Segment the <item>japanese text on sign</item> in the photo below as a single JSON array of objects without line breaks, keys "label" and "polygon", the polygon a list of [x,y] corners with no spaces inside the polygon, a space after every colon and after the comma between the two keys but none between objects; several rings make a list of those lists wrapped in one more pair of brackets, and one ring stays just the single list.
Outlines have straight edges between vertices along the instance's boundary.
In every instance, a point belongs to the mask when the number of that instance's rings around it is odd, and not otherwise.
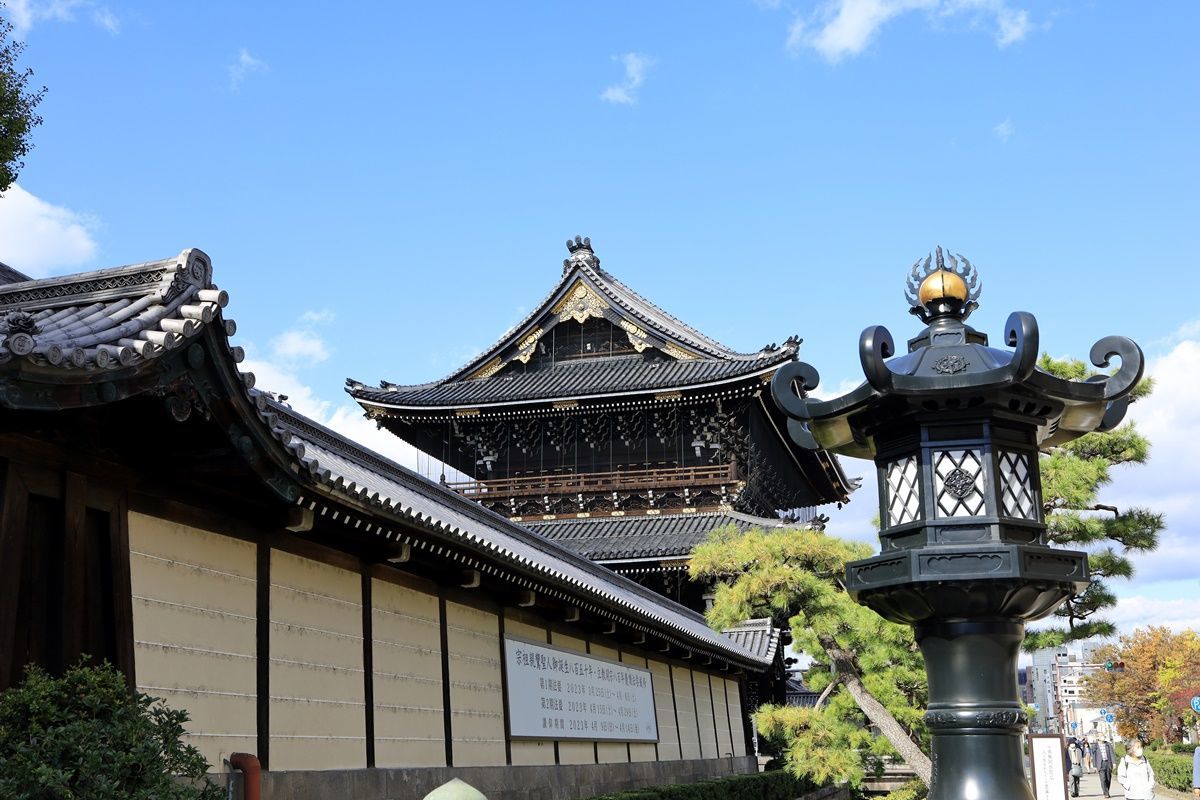
[{"label": "japanese text on sign", "polygon": [[505,652],[511,736],[518,737],[654,742],[658,739],[651,672],[647,670],[520,640],[505,638]]}]

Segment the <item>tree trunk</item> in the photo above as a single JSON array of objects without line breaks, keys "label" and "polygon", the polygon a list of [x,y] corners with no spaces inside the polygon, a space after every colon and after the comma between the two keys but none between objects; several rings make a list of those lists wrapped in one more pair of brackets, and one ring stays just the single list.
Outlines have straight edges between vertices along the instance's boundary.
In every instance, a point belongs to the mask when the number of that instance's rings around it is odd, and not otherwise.
[{"label": "tree trunk", "polygon": [[818,639],[851,696],[870,722],[875,725],[907,764],[928,787],[931,781],[932,768],[930,759],[909,736],[907,732],[895,718],[866,688],[862,683],[855,655],[839,646],[832,636],[821,635]]}]

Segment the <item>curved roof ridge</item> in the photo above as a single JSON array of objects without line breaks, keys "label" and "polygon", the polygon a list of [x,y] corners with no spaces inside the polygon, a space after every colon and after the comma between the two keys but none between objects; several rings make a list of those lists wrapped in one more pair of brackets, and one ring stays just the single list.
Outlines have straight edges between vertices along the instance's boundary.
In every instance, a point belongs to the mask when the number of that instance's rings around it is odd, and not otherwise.
[{"label": "curved roof ridge", "polygon": [[[775,352],[785,352],[793,356],[798,350],[798,336],[784,341],[783,347],[766,347],[754,352],[739,352],[704,334],[649,300],[599,266],[598,259],[569,259],[560,278],[529,314],[506,330],[496,341],[465,364],[438,380],[414,384],[399,384],[385,380],[380,381],[379,388],[410,389],[434,387],[464,381],[501,355],[504,350],[513,345],[516,337],[550,314],[551,307],[577,280],[585,279],[624,312],[649,327],[669,342],[673,340],[698,352],[700,357],[726,361],[753,361]],[[348,390],[352,395],[360,388],[370,388],[358,380],[347,379]]]},{"label": "curved roof ridge", "polygon": [[694,339],[694,343],[712,351],[712,354],[725,358],[752,357],[757,354],[741,353],[702,333],[641,295],[598,265],[594,267],[581,264],[581,268],[590,272],[596,277],[602,286],[606,284],[620,291],[608,293],[616,300],[623,293],[627,300],[631,299],[636,304],[643,306],[643,312],[652,319],[656,314],[671,326],[680,329]]}]

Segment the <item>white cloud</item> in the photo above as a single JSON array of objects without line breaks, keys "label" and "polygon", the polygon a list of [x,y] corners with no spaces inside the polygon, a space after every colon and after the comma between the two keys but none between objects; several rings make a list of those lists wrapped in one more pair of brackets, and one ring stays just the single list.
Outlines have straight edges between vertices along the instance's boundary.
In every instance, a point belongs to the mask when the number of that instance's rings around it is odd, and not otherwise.
[{"label": "white cloud", "polygon": [[1200,540],[1200,506],[1196,502],[1196,468],[1195,443],[1200,440],[1200,418],[1192,410],[1200,389],[1200,326],[1192,323],[1180,328],[1185,337],[1163,355],[1150,359],[1146,373],[1155,379],[1155,389],[1149,397],[1131,406],[1129,416],[1152,444],[1147,464],[1116,467],[1112,484],[1105,492],[1106,502],[1111,502],[1121,509],[1133,506],[1145,507],[1165,515],[1167,527],[1157,551],[1134,558],[1138,581],[1166,580],[1195,576],[1195,543]]},{"label": "white cloud", "polygon": [[417,469],[419,458],[423,463],[426,458],[423,454],[418,458],[418,450],[364,417],[361,409],[351,401],[340,399],[336,402],[320,397],[289,366],[262,359],[249,358],[240,365],[240,370],[255,373],[256,388],[286,397],[285,402],[298,412],[338,432],[363,446],[412,469]]},{"label": "white cloud", "polygon": [[93,11],[92,17],[95,24],[104,29],[113,36],[117,35],[120,31],[120,21],[114,13],[106,6],[101,6]]},{"label": "white cloud", "polygon": [[829,62],[835,63],[846,57],[860,54],[873,42],[886,24],[898,16],[917,11],[925,12],[931,19],[963,17],[974,27],[984,25],[993,29],[997,46],[1004,47],[1023,39],[1032,28],[1028,12],[1008,6],[1006,0],[827,0],[811,14],[796,13],[789,24],[785,48],[795,55],[806,49],[814,50]]},{"label": "white cloud", "polygon": [[273,357],[278,360],[290,364],[305,362],[309,364],[319,363],[328,359],[329,351],[322,337],[309,330],[294,329],[285,331],[271,340],[271,349]]},{"label": "white cloud", "polygon": [[1139,596],[1122,597],[1113,611],[1105,615],[1125,635],[1137,628],[1145,628],[1152,625],[1164,626],[1176,631],[1187,629],[1200,630],[1200,602],[1195,595],[1200,595],[1199,589],[1191,597],[1176,599],[1158,599]]},{"label": "white cloud", "polygon": [[252,56],[246,47],[242,47],[234,61],[227,67],[232,89],[237,90],[248,76],[253,73],[263,72],[269,69],[269,65],[264,61]]},{"label": "white cloud", "polygon": [[1007,143],[1016,132],[1015,126],[1010,117],[994,126],[992,130],[994,135],[1003,143]]},{"label": "white cloud", "polygon": [[93,0],[8,0],[5,4],[5,12],[13,26],[14,35],[18,38],[22,38],[37,24],[43,22],[75,22],[77,10],[93,8],[92,20],[98,26],[115,35],[119,33],[120,23],[115,14],[106,6],[96,6]]},{"label": "white cloud", "polygon": [[331,310],[327,309],[319,310],[308,310],[303,313],[300,318],[301,323],[309,325],[323,324],[333,322],[336,317],[335,313]]},{"label": "white cloud", "polygon": [[614,60],[622,63],[625,71],[625,78],[623,82],[608,87],[601,93],[601,98],[606,101],[612,103],[629,105],[637,102],[636,90],[643,84],[647,70],[654,64],[654,60],[644,55],[632,52],[617,56],[613,56]]},{"label": "white cloud", "polygon": [[14,183],[0,198],[0,260],[33,277],[43,277],[51,273],[85,265],[95,257],[98,247],[93,235],[98,223],[94,218],[44,201]]}]

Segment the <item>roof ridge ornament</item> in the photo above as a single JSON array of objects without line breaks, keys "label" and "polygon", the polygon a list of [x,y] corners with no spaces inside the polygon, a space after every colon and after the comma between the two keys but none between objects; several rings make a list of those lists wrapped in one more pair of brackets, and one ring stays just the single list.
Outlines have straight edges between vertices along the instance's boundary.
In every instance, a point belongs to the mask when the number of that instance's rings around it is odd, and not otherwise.
[{"label": "roof ridge ornament", "polygon": [[584,265],[594,269],[600,267],[600,261],[592,248],[590,237],[584,237],[576,235],[573,240],[569,238],[565,242],[571,257],[563,260],[564,274],[577,265]]},{"label": "roof ridge ornament", "polygon": [[[978,302],[982,289],[982,284],[977,271],[965,256],[944,251],[940,245],[923,260],[917,258],[906,281],[905,296],[911,307],[910,312],[926,323],[935,318],[949,316],[964,321],[979,306]],[[945,266],[948,259],[950,267]]]}]

